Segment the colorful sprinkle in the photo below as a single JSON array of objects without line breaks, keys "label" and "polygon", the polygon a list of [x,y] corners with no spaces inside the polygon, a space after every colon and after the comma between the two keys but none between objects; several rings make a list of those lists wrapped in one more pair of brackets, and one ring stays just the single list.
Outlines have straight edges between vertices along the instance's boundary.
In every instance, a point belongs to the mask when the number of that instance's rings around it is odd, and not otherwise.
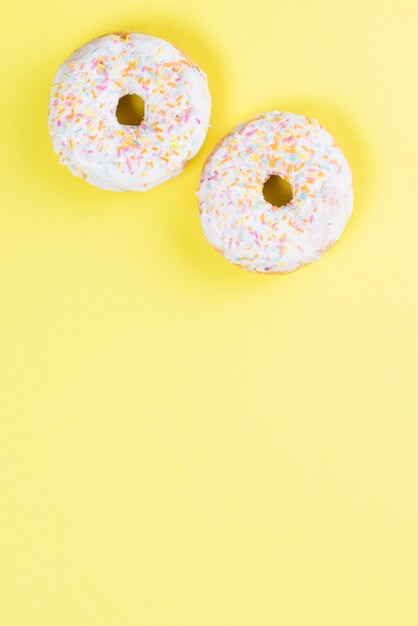
[{"label": "colorful sprinkle", "polygon": [[[289,272],[307,263],[317,260],[341,235],[352,210],[353,201],[351,171],[343,154],[331,137],[314,119],[283,112],[272,112],[256,116],[244,124],[240,124],[218,144],[208,158],[202,172],[198,193],[201,224],[207,240],[229,261],[251,271],[264,272]],[[263,185],[271,175],[277,175],[288,181],[292,188],[293,199],[284,206],[276,207],[267,202],[263,195]]]},{"label": "colorful sprinkle", "polygon": [[[132,33],[116,33],[98,38],[79,48],[59,69],[52,86],[49,113],[49,126],[54,148],[63,163],[76,175],[101,188],[119,191],[132,190],[141,191],[157,185],[179,174],[187,161],[197,153],[204,141],[209,124],[211,103],[206,77],[187,55],[167,42],[151,36]],[[137,94],[145,101],[144,121],[138,126],[121,125],[116,118],[116,109],[120,98],[128,94]],[[144,185],[144,170],[148,180]]]}]

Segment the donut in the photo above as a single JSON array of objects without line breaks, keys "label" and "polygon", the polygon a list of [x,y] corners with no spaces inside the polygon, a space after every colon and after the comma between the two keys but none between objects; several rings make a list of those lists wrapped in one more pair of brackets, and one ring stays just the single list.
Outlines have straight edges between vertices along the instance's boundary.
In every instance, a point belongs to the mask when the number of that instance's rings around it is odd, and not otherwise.
[{"label": "donut", "polygon": [[[49,110],[49,128],[54,149],[60,160],[74,175],[83,177],[90,183],[102,189],[117,191],[145,191],[180,174],[186,164],[201,148],[209,125],[211,102],[206,76],[187,55],[166,41],[152,36],[134,33],[115,33],[99,37],[82,46],[67,59],[57,72],[51,91]],[[118,123],[116,112],[119,99],[128,94],[136,94],[144,100],[144,119],[138,127]]]},{"label": "donut", "polygon": [[[246,123],[241,123],[223,138],[208,157],[202,171],[198,192],[200,220],[205,237],[227,260],[247,270],[265,273],[286,273],[319,259],[341,236],[352,210],[353,199],[351,170],[342,152],[330,134],[314,119],[290,113],[273,111],[255,116]],[[291,184],[293,197],[287,205],[277,207],[264,200],[263,186],[267,179],[276,174]]]}]

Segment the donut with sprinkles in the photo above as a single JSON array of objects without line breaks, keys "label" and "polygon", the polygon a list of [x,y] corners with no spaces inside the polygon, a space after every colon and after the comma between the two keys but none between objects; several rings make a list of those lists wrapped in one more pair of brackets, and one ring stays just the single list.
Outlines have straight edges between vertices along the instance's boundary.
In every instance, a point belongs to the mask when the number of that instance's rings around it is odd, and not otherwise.
[{"label": "donut with sprinkles", "polygon": [[[351,170],[345,157],[330,134],[314,119],[290,113],[274,111],[258,115],[234,128],[215,148],[209,156],[202,171],[198,193],[201,224],[205,237],[227,260],[247,270],[265,273],[287,273],[318,259],[340,238],[352,211],[353,199]],[[279,175],[291,185],[293,197],[287,205],[277,207],[267,202],[263,195],[263,184],[273,175]]]},{"label": "donut with sprinkles", "polygon": [[[54,149],[62,163],[73,173],[99,188],[117,191],[145,191],[181,173],[186,163],[195,156],[203,144],[209,124],[211,108],[211,100],[206,76],[189,57],[170,43],[152,36],[134,33],[116,33],[102,36],[91,41],[74,52],[57,72],[51,90],[49,113],[49,127]],[[128,94],[135,94],[144,100],[144,120],[137,126],[120,124],[116,116],[119,99]]]}]

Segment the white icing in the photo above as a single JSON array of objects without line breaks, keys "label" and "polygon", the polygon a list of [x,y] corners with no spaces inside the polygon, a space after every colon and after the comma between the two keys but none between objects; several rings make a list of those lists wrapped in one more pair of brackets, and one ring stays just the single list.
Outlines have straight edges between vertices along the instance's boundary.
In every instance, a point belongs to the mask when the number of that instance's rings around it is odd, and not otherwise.
[{"label": "white icing", "polygon": [[[147,190],[181,173],[185,164],[198,152],[204,141],[210,120],[211,102],[206,76],[185,54],[166,41],[148,35],[121,33],[105,35],[89,42],[74,52],[58,71],[51,89],[49,125],[53,146],[61,161],[74,174],[82,177],[95,186],[116,191],[142,191]],[[126,126],[119,123],[116,117],[116,109],[120,98],[127,94],[136,94],[145,101],[144,121],[138,126]]]},{"label": "white icing", "polygon": [[[198,193],[202,229],[207,239],[227,260],[248,270],[260,272],[289,272],[317,259],[340,238],[352,210],[353,200],[351,171],[343,154],[331,136],[313,119],[285,112],[272,112],[255,116],[245,124],[240,124],[222,140],[209,156],[203,168]],[[292,201],[283,207],[274,207],[264,199],[262,191],[264,183],[271,175],[279,175],[290,183],[293,193]]]}]

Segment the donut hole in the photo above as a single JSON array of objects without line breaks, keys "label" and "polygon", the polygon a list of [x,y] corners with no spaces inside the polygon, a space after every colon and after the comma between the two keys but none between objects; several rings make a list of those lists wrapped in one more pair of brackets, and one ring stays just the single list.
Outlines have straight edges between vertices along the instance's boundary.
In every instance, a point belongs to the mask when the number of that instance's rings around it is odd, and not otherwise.
[{"label": "donut hole", "polygon": [[119,99],[116,111],[116,118],[120,124],[128,126],[138,126],[143,122],[145,113],[145,104],[142,98],[135,94],[127,94]]},{"label": "donut hole", "polygon": [[287,181],[278,175],[271,175],[265,182],[263,188],[263,195],[266,201],[275,207],[279,208],[290,203],[293,197],[292,187]]}]

